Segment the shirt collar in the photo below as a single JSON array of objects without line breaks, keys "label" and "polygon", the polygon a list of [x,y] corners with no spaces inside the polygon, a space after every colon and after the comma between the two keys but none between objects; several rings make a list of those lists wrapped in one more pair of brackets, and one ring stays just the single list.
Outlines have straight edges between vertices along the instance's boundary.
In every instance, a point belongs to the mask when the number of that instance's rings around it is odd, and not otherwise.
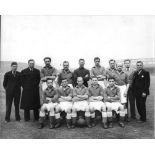
[{"label": "shirt collar", "polygon": [[126,71],[130,71],[131,70],[130,66],[129,68],[125,68]]},{"label": "shirt collar", "polygon": [[114,69],[109,68],[110,71],[117,71],[115,67]]},{"label": "shirt collar", "polygon": [[16,71],[12,71],[11,70],[12,74],[16,74]]},{"label": "shirt collar", "polygon": [[112,88],[110,86],[108,86],[106,87],[110,89],[113,90],[116,88],[115,84],[114,87],[111,89]]},{"label": "shirt collar", "polygon": [[35,69],[33,68],[28,67],[30,71],[33,71]]},{"label": "shirt collar", "polygon": [[141,71],[137,71],[138,75],[142,72],[143,69],[139,70]]},{"label": "shirt collar", "polygon": [[63,68],[62,71],[64,73],[70,73],[72,72],[68,69],[66,72]]},{"label": "shirt collar", "polygon": [[76,88],[82,88],[82,89],[86,87],[83,85],[81,87],[77,85]]},{"label": "shirt collar", "polygon": [[120,73],[117,69],[117,73],[119,74],[123,74],[124,73],[123,69]]},{"label": "shirt collar", "polygon": [[55,90],[54,89],[53,85],[52,88],[47,87],[46,90],[51,92],[51,91]]},{"label": "shirt collar", "polygon": [[83,67],[79,67],[79,69],[86,69]]},{"label": "shirt collar", "polygon": [[70,88],[70,86],[68,85],[64,88],[63,86],[62,89],[65,90],[66,90]]},{"label": "shirt collar", "polygon": [[50,68],[48,69],[54,68],[50,65],[47,67],[48,66],[44,66],[44,68]]},{"label": "shirt collar", "polygon": [[92,83],[91,87],[93,88],[97,88],[95,89],[99,88],[100,85],[98,83],[95,87]]},{"label": "shirt collar", "polygon": [[97,66],[94,66],[94,68],[101,68],[101,65]]}]

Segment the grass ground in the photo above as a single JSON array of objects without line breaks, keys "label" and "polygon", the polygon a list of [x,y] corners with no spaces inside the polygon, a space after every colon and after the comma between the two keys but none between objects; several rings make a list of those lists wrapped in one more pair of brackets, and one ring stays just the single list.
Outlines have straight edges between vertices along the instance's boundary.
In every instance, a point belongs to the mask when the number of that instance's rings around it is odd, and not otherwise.
[{"label": "grass ground", "polygon": [[[11,122],[6,124],[4,123],[5,107],[5,96],[4,92],[0,94],[1,102],[0,107],[1,111],[0,138],[5,139],[136,139],[134,138],[143,139],[154,138],[154,102],[155,80],[155,76],[151,76],[150,96],[148,96],[147,101],[146,108],[147,106],[147,122],[145,123],[140,124],[135,121],[134,121],[127,123],[124,129],[119,127],[117,123],[114,123],[114,128],[105,130],[106,129],[102,129],[100,124],[99,124],[95,127],[90,129],[88,128],[79,128],[71,129],[69,130],[64,124],[61,128],[57,129],[52,129],[51,131],[48,127],[48,124],[46,124],[45,128],[42,130],[37,129],[38,125],[38,122],[34,122],[32,121],[28,122],[24,122],[23,119],[23,111],[21,111],[21,115],[22,121],[20,122],[16,122],[14,118],[14,108],[12,109]],[[32,118],[33,121],[33,115],[31,118]]]}]

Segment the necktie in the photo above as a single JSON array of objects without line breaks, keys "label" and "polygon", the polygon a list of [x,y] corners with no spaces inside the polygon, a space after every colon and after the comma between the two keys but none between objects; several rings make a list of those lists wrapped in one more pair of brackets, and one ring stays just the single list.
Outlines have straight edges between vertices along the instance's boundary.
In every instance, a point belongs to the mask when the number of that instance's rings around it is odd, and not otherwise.
[{"label": "necktie", "polygon": [[15,78],[15,71],[13,71],[13,75]]}]

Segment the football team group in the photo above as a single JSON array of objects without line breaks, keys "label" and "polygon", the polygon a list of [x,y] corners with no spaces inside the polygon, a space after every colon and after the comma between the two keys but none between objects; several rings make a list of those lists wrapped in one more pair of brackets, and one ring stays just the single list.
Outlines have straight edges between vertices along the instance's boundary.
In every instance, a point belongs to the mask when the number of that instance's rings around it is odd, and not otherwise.
[{"label": "football team group", "polygon": [[[51,129],[61,127],[64,118],[68,129],[74,128],[83,122],[89,128],[93,127],[100,121],[104,129],[111,128],[113,127],[113,122],[114,118],[117,120],[120,127],[125,127],[125,121],[129,122],[135,120],[140,123],[146,123],[146,99],[149,94],[150,78],[149,72],[143,69],[143,61],[137,61],[135,66],[131,65],[131,60],[125,58],[124,62],[117,62],[113,59],[109,60],[109,68],[106,69],[100,65],[100,58],[95,56],[94,61],[95,65],[89,70],[84,67],[85,63],[85,59],[79,59],[79,67],[72,72],[70,70],[68,61],[63,61],[63,69],[59,72],[55,67],[51,66],[51,57],[45,57],[44,60],[45,66],[40,71],[35,68],[35,62],[32,58],[28,62],[28,67],[20,72],[17,71],[18,63],[13,61],[11,64],[11,71],[5,73],[3,84],[6,94],[6,110],[5,121],[6,123],[10,122],[10,119],[12,103],[14,100],[15,112],[15,117],[17,121],[21,120],[19,108],[24,110],[24,121],[30,121],[30,110],[33,110],[34,116],[34,121],[39,121],[38,128],[41,129],[45,126],[45,121],[49,121],[49,128]],[[135,112],[135,105],[136,105],[138,113]],[[96,116],[100,114],[100,119]],[[136,118],[139,113],[139,119]]]}]

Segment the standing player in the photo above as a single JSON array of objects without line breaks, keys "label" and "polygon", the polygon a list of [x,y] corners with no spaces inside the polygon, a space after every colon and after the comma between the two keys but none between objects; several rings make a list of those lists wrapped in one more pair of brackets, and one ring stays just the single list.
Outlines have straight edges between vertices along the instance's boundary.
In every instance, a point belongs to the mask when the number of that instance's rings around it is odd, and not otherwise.
[{"label": "standing player", "polygon": [[150,80],[150,76],[149,72],[145,71],[143,68],[143,62],[141,61],[137,61],[136,66],[137,64],[137,71],[134,73],[132,86],[133,92],[135,96],[136,100],[137,109],[140,116],[140,118],[138,122],[142,122],[140,123],[146,122],[146,101],[147,97],[149,94]]},{"label": "standing player", "polygon": [[85,60],[83,59],[79,59],[79,68],[73,71],[75,72],[73,73],[74,79],[74,86],[77,86],[77,79],[78,77],[82,77],[83,79],[83,83],[87,88],[88,86],[88,82],[90,78],[90,74],[89,70],[84,68],[85,62]]},{"label": "standing player", "polygon": [[114,77],[115,77],[115,74],[117,70],[116,69],[116,61],[114,59],[110,59],[112,60],[109,60],[109,64],[110,68],[106,70],[106,72],[107,78]]},{"label": "standing player", "polygon": [[62,82],[63,79],[67,79],[68,83],[69,86],[73,88],[73,74],[69,69],[69,62],[68,61],[64,61],[63,64],[63,68],[61,72],[58,76],[58,78],[57,82],[60,87]]},{"label": "standing player", "polygon": [[45,80],[47,81],[47,87],[43,92],[43,98],[41,107],[40,112],[40,121],[39,119],[40,124],[39,129],[42,129],[44,126],[44,121],[46,113],[47,112],[49,113],[50,127],[50,129],[53,129],[55,126],[55,118],[58,119],[57,116],[56,114],[55,116],[55,108],[57,104],[58,96],[58,94],[56,90],[53,86],[53,81],[50,79]]},{"label": "standing player", "polygon": [[107,85],[106,76],[106,72],[105,68],[100,65],[100,58],[99,57],[95,57],[94,60],[95,66],[93,67],[92,68],[90,72],[90,76],[93,77],[97,77],[98,81],[98,85],[99,83],[104,89]]},{"label": "standing player", "polygon": [[59,88],[58,91],[59,98],[58,101],[59,103],[56,108],[56,113],[58,113],[60,115],[59,113],[63,111],[65,111],[67,113],[66,118],[67,126],[70,130],[71,126],[71,118],[72,102],[72,98],[73,92],[72,88],[68,85],[68,83],[67,79],[62,79],[61,86],[63,86]]},{"label": "standing player", "polygon": [[90,121],[90,114],[88,102],[88,88],[84,86],[83,82],[83,78],[82,77],[78,77],[77,80],[78,85],[74,88],[73,93],[73,100],[74,104],[73,102],[72,113],[72,128],[74,128],[76,123],[77,116],[77,112],[80,111],[86,112],[85,113],[85,118],[87,125],[90,129],[91,126]]},{"label": "standing player", "polygon": [[92,83],[90,87],[88,88],[89,96],[89,105],[91,114],[92,122],[92,126],[95,126],[96,122],[95,121],[95,111],[97,110],[101,112],[102,114],[102,120],[103,128],[105,128],[106,130],[107,126],[107,117],[106,106],[104,102],[103,101],[104,91],[102,87],[102,85],[101,87],[98,83],[97,77],[92,77]]},{"label": "standing player", "polygon": [[124,106],[121,104],[120,99],[120,90],[119,88],[115,86],[115,79],[113,77],[109,77],[108,82],[109,80],[109,86],[105,89],[104,94],[104,99],[107,109],[108,126],[110,128],[114,127],[113,126],[112,111],[114,110],[118,115],[119,113],[120,118],[119,116],[119,125],[122,127],[124,127],[124,119],[125,115]]},{"label": "standing player", "polygon": [[126,121],[129,121],[127,113],[127,94],[129,86],[128,81],[128,76],[127,74],[123,72],[123,64],[121,63],[117,63],[117,70],[115,75],[115,79],[116,85],[117,86],[120,88],[120,93],[121,97],[120,100],[122,104],[123,104],[125,109],[125,113],[126,117],[125,116]]},{"label": "standing player", "polygon": [[50,78],[51,79],[53,80],[53,86],[56,87],[56,83],[55,80],[57,76],[57,72],[56,68],[52,67],[51,64],[51,58],[50,57],[46,57],[44,58],[45,68],[44,66],[41,70],[41,87],[43,92],[47,87],[46,80]]},{"label": "standing player", "polygon": [[[127,94],[127,102],[129,101],[130,104],[127,104],[127,106],[130,106],[130,112],[128,110],[128,113],[130,113],[130,117],[132,119],[136,119],[135,106],[135,99],[134,95],[132,91],[131,84],[132,86],[133,76],[136,71],[136,69],[132,67],[131,66],[131,61],[130,59],[126,59],[125,61],[124,59],[124,65],[125,67],[123,71],[128,75],[129,88]],[[129,116],[129,114],[127,115]]]}]

